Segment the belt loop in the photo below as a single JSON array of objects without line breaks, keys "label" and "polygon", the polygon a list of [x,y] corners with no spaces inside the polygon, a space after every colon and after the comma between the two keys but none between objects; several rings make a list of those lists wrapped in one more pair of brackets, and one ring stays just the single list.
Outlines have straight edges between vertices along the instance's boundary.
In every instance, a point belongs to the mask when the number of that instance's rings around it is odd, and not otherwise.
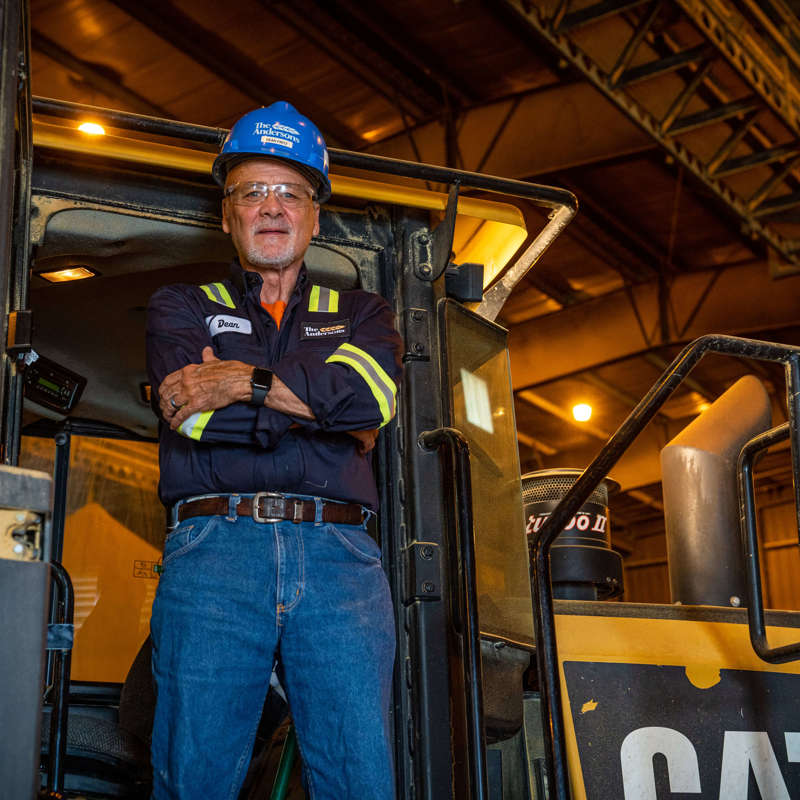
[{"label": "belt loop", "polygon": [[180,500],[173,505],[170,510],[169,522],[167,527],[168,531],[174,530],[179,524],[178,515],[179,508],[183,505],[184,501]]},{"label": "belt loop", "polygon": [[315,526],[320,526],[323,522],[323,508],[324,504],[321,498],[317,497],[314,497],[315,509],[315,517],[314,522]]},{"label": "belt loop", "polygon": [[226,517],[227,521],[235,522],[237,519],[237,511],[241,498],[239,494],[230,494],[228,498],[228,516]]}]

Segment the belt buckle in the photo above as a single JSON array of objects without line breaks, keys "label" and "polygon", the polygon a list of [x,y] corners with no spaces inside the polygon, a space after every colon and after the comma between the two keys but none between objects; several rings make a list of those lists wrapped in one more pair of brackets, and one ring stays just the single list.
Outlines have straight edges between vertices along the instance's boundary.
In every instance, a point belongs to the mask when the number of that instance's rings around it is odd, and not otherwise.
[{"label": "belt buckle", "polygon": [[[253,496],[252,503],[252,517],[255,522],[262,523],[274,523],[284,521],[286,518],[285,514],[286,500],[282,494],[274,492],[258,492]],[[281,516],[261,516],[259,509],[261,499],[276,501],[280,501]]]}]

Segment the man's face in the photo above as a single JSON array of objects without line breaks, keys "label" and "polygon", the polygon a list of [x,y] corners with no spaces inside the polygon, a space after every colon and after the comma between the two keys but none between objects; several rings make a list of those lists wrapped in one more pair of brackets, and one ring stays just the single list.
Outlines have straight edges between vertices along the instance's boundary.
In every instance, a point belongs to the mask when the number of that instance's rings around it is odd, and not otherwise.
[{"label": "man's face", "polygon": [[[227,196],[222,202],[222,229],[230,235],[244,269],[268,269],[281,270],[301,264],[311,239],[319,230],[319,204],[310,201],[299,208],[284,208],[271,191],[267,200],[255,206],[236,205]],[[227,191],[232,185],[256,182],[269,184],[294,183],[313,188],[307,179],[299,172],[283,162],[269,159],[249,159],[232,168],[228,174],[225,185]]]}]

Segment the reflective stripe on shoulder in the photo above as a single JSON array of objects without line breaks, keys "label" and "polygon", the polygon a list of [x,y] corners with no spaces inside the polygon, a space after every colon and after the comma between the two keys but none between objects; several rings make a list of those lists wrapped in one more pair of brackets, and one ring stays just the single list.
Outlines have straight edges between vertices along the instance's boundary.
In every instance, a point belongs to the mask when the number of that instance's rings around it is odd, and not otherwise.
[{"label": "reflective stripe on shoulder", "polygon": [[236,307],[227,288],[223,283],[219,282],[200,286],[208,298],[212,301],[232,309]]},{"label": "reflective stripe on shoulder", "polygon": [[365,351],[350,343],[342,343],[333,354],[326,359],[326,363],[342,363],[351,367],[359,374],[369,387],[378,404],[382,417],[381,427],[390,421],[396,412],[396,396],[397,388],[394,382],[376,360]]},{"label": "reflective stripe on shoulder", "polygon": [[313,285],[309,295],[309,300],[308,311],[313,312],[323,312],[334,313],[338,312],[339,304],[339,292],[319,285]]},{"label": "reflective stripe on shoulder", "polygon": [[186,437],[199,441],[205,428],[214,411],[197,412],[188,418],[178,427],[177,431]]}]

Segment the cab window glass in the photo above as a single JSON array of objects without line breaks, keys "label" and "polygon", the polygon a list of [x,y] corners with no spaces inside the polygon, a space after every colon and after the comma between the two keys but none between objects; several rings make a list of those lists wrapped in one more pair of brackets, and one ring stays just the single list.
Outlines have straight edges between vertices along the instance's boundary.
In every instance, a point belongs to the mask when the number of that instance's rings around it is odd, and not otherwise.
[{"label": "cab window glass", "polygon": [[463,433],[469,441],[476,557],[476,573],[479,618],[481,631],[528,644],[533,644],[533,623],[530,585],[511,377],[505,330],[478,317],[451,300],[445,304],[448,379],[450,390],[451,424]]},{"label": "cab window glass", "polygon": [[[75,598],[75,640],[72,658],[72,676],[73,680],[122,682],[139,648],[149,632],[150,613],[158,579],[158,570],[165,531],[165,514],[157,496],[158,468],[156,443],[117,440],[71,435],[66,515],[62,561],[72,580]],[[22,440],[20,466],[53,473],[55,445],[52,439],[26,436]]]}]

